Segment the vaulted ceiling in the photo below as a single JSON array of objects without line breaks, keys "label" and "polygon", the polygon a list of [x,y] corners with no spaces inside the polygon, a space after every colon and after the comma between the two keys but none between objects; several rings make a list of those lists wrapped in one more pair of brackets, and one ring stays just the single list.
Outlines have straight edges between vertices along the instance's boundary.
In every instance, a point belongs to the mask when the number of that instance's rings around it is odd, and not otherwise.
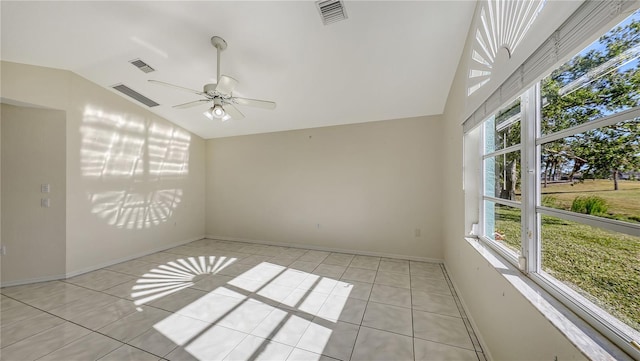
[{"label": "vaulted ceiling", "polygon": [[[246,2],[197,1],[63,2],[1,1],[1,22],[2,60],[70,70],[106,88],[122,83],[160,104],[149,110],[205,138],[211,138],[438,114],[442,113],[463,48],[475,7],[475,1],[346,1],[347,20],[324,26],[313,1],[268,1]],[[171,106],[199,99],[198,95],[149,83],[149,79],[159,80],[198,90],[205,84],[216,81],[216,51],[209,41],[213,35],[224,37],[229,47],[222,53],[221,72],[240,81],[233,95],[276,101],[278,106],[274,111],[238,106],[247,117],[241,120],[211,121],[202,115],[208,106],[175,110]],[[139,58],[157,70],[146,74],[128,62]]]}]

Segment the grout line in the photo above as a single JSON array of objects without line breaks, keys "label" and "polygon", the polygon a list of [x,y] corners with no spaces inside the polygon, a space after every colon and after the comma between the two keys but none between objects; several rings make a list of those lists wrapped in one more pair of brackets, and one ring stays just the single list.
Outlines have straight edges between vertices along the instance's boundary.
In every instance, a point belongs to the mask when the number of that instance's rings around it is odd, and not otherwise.
[{"label": "grout line", "polygon": [[[213,251],[220,252],[243,253],[250,255],[253,255],[269,257],[277,257],[277,255],[268,254],[270,249],[265,247],[292,248],[290,247],[263,245],[236,241],[211,240],[213,242],[201,242],[208,240],[207,238],[194,241],[190,243],[199,242],[198,245],[190,246],[189,243],[164,250],[158,251],[181,257],[190,257],[194,255],[188,254],[174,253],[169,251],[178,247],[187,247],[192,248],[195,252],[202,251],[209,252]],[[39,310],[50,315],[88,330],[90,333],[77,339],[79,339],[88,335],[92,332],[112,339],[118,342],[122,345],[112,351],[112,352],[125,345],[132,347],[139,350],[153,355],[163,359],[166,356],[161,356],[149,351],[130,344],[129,342],[144,333],[148,331],[148,329],[142,332],[137,336],[126,342],[116,339],[97,330],[93,330],[89,328],[67,319],[53,314],[48,311],[43,310],[37,307],[32,306],[27,303],[9,296],[3,295],[28,306]],[[354,340],[354,344],[351,351],[351,358],[355,350],[356,343],[358,339],[361,328],[366,327],[407,337],[409,336],[395,332],[387,330],[378,329],[374,327],[363,326],[364,319],[370,302],[373,291],[383,257],[375,256],[370,256],[368,257],[380,258],[375,269],[376,274],[372,283],[371,284],[371,290],[367,298],[364,312],[359,324],[348,322],[347,323],[358,326],[358,331]],[[412,341],[412,349],[411,351],[415,358],[415,326],[413,320],[413,311],[414,313],[412,298],[413,289],[411,287],[412,282],[411,281],[411,262],[408,260],[401,260],[391,259],[390,261],[405,261],[408,263],[409,271],[409,295],[410,305],[407,309],[411,310],[411,325],[412,333],[411,337]],[[53,281],[54,282],[63,282],[70,285],[106,295],[117,299],[115,302],[119,300],[123,300],[131,302],[132,300],[107,293],[106,291],[110,289],[124,284],[132,280],[127,280],[109,287],[109,288],[102,290],[96,290],[83,285],[68,282],[68,279]],[[111,265],[97,270],[105,270],[132,277],[142,277],[138,274],[131,274],[121,270],[115,270],[108,268],[116,265]],[[139,261],[150,265],[151,268],[165,263],[160,263],[139,259],[150,255],[146,255],[119,263],[123,263],[133,261]],[[306,254],[316,250],[310,249],[303,249],[305,252],[297,256],[287,257],[294,259],[294,262],[298,260]],[[175,312],[168,311],[157,307],[146,304],[145,307],[160,310],[174,314]],[[101,329],[121,320],[133,313],[130,313],[119,319],[102,326]],[[217,248],[216,245],[233,245],[232,249]],[[345,270],[349,268],[354,259],[359,254],[354,254],[349,263],[345,268]],[[438,265],[444,269],[443,265],[435,262],[421,261],[414,261]],[[332,254],[337,252],[327,252],[327,255],[320,261],[319,265]],[[450,288],[452,287],[445,270],[443,271]],[[247,250],[243,250],[244,247],[250,247],[253,246],[257,246],[255,248]],[[349,280],[340,280],[341,277],[337,277],[336,281],[345,281],[349,283]],[[180,346],[176,345],[168,354],[172,352]],[[67,302],[57,306],[57,308],[71,302]],[[32,335],[17,342],[27,339],[36,335]],[[407,308],[402,306],[390,305],[395,307]],[[59,348],[50,352],[51,353],[57,351]],[[238,249],[238,245],[244,245]],[[326,299],[323,303],[323,305],[328,301]],[[47,330],[43,330],[36,334],[38,334]],[[78,340],[76,339],[69,343],[69,344]],[[313,271],[306,273],[313,274]],[[288,269],[288,266],[282,266]],[[321,275],[317,275],[321,277],[326,277]],[[245,334],[249,336],[250,332]],[[389,286],[393,288],[397,286]],[[152,254],[158,253],[157,251]],[[404,287],[399,288],[406,289]],[[318,317],[316,314],[314,317]],[[387,305],[389,304],[381,303]]]},{"label": "grout line", "polygon": [[443,263],[440,266],[444,274],[453,296],[457,307],[461,315],[466,329],[470,338],[475,351],[476,351],[476,356],[480,361],[480,358],[477,353],[480,352],[484,354],[481,346],[473,329],[460,300],[454,287]]}]

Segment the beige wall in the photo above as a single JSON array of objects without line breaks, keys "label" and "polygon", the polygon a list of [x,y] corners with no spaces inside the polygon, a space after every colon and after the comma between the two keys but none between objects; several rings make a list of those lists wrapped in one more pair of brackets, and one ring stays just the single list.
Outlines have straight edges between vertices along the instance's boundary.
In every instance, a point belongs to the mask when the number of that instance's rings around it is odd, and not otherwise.
[{"label": "beige wall", "polygon": [[204,235],[204,140],[151,113],[143,108],[70,72],[15,63],[2,62],[2,98],[48,107],[66,110],[67,195],[66,274],[73,274],[198,238]]},{"label": "beige wall", "polygon": [[[5,176],[2,183],[4,197],[1,206],[4,216],[2,220],[2,243],[6,248],[7,254],[2,265],[2,283],[20,280],[40,280],[53,277],[59,277],[65,274],[65,253],[66,177],[65,112],[57,110],[37,109],[1,104],[2,149],[2,172]],[[50,193],[41,193],[41,184],[50,184]],[[41,198],[49,198],[50,208],[41,207]]]},{"label": "beige wall", "polygon": [[[441,120],[439,116],[415,118],[217,139],[207,140],[207,235],[220,238],[254,240],[365,253],[442,260],[441,233],[442,207],[441,190],[443,186]],[[416,236],[416,229],[420,229],[420,236]]]},{"label": "beige wall", "polygon": [[445,110],[443,136],[448,141],[443,144],[442,153],[446,155],[444,163],[444,177],[452,181],[444,183],[444,222],[443,241],[445,264],[492,358],[496,360],[552,360],[556,357],[560,360],[573,360],[584,359],[583,355],[533,306],[487,261],[463,238],[470,228],[469,224],[477,220],[477,210],[465,207],[465,194],[469,200],[469,207],[475,207],[477,203],[477,184],[473,184],[473,179],[467,178],[467,185],[463,190],[463,171],[468,176],[477,170],[463,168],[463,133],[461,124],[465,120],[467,60],[469,56],[469,42],[458,68]]}]

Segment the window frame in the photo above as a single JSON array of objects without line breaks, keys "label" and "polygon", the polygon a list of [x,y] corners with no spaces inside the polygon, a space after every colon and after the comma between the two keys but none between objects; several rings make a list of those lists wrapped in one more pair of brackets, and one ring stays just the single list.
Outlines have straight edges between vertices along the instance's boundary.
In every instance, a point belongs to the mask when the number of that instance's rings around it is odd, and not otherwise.
[{"label": "window frame", "polygon": [[[640,224],[621,221],[542,206],[540,185],[541,169],[541,149],[544,144],[588,131],[616,124],[625,121],[640,118],[640,106],[609,115],[553,133],[541,135],[542,105],[540,80],[519,94],[521,110],[520,124],[521,128],[520,143],[509,147],[485,154],[486,122],[515,99],[510,100],[480,123],[479,161],[480,165],[479,214],[480,241],[519,269],[529,278],[560,301],[572,311],[584,319],[594,328],[632,357],[640,358],[640,350],[632,344],[640,342],[623,330],[631,328],[609,313],[543,270],[541,253],[542,245],[541,219],[543,215],[550,216],[602,229],[640,237]],[[510,153],[514,151],[520,151],[521,202],[517,202],[485,195],[486,175],[485,160],[500,155]],[[485,201],[521,209],[521,256],[517,254],[499,242],[486,236],[485,223]]]}]

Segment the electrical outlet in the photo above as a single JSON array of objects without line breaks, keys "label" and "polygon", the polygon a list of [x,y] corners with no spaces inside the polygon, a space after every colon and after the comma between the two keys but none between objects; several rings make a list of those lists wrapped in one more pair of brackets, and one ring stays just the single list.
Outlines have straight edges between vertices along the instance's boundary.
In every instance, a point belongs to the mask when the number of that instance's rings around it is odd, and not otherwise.
[{"label": "electrical outlet", "polygon": [[41,193],[50,193],[50,184],[41,184]]},{"label": "electrical outlet", "polygon": [[50,206],[50,199],[48,198],[41,198],[41,207],[45,208],[49,208]]}]

